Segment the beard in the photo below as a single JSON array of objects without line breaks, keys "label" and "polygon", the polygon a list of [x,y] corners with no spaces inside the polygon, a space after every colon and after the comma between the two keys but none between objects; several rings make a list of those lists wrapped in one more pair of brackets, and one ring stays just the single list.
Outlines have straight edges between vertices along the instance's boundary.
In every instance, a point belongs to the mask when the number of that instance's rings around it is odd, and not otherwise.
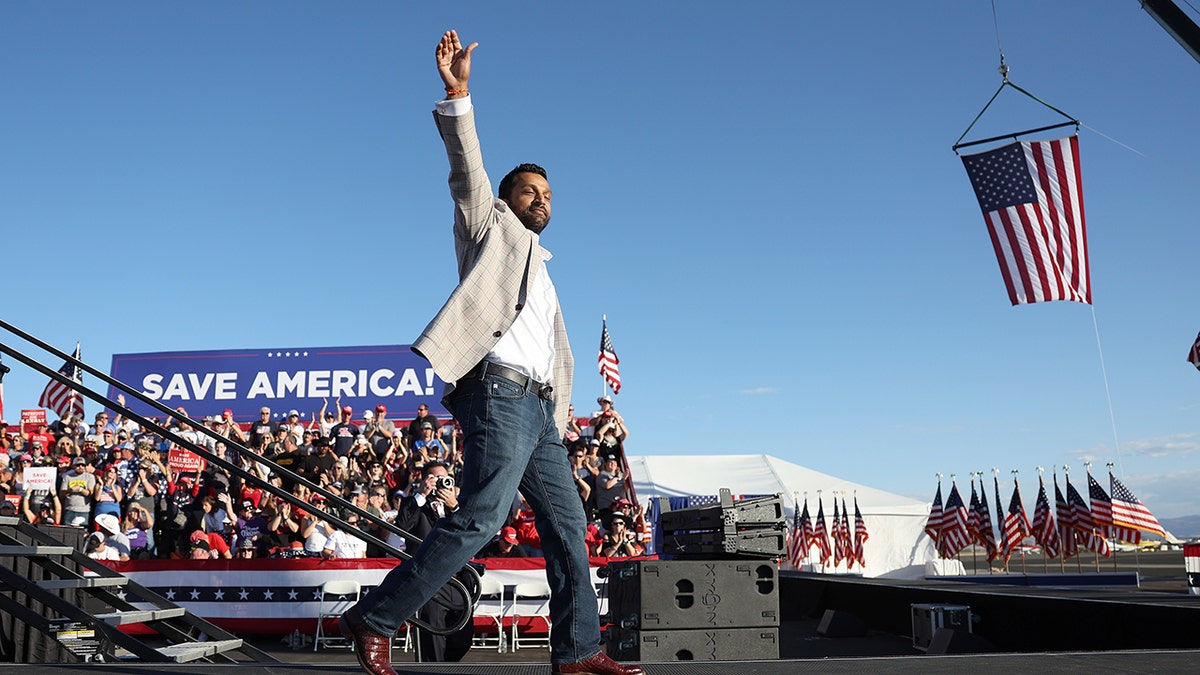
[{"label": "beard", "polygon": [[540,211],[528,210],[520,214],[516,214],[518,218],[527,230],[539,235],[547,227],[550,220],[549,216]]}]

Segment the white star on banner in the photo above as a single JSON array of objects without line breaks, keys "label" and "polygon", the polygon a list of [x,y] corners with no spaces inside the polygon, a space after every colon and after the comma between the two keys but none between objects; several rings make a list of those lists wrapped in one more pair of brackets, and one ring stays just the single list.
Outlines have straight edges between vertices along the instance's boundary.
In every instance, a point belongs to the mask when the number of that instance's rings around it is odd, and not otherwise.
[{"label": "white star on banner", "polygon": [[223,590],[219,589],[214,594],[215,599],[219,601],[223,600],[224,592]]},{"label": "white star on banner", "polygon": [[322,597],[322,593],[320,588],[319,587],[313,591],[313,598],[319,601]]},{"label": "white star on banner", "polygon": [[249,595],[249,593],[246,589],[242,588],[239,593],[239,598],[240,600],[244,600],[248,599]]},{"label": "white star on banner", "polygon": [[269,590],[268,590],[264,592],[264,599],[268,600],[272,600],[273,598],[273,591]]},{"label": "white star on banner", "polygon": [[291,589],[288,594],[288,599],[291,600],[296,600],[298,596],[298,592],[294,589]]},{"label": "white star on banner", "polygon": [[190,599],[193,600],[198,600],[200,596],[200,592],[198,590],[194,589],[190,592]]},{"label": "white star on banner", "polygon": [[165,598],[173,601],[175,596],[175,590],[173,589],[168,589],[168,590],[165,595]]}]

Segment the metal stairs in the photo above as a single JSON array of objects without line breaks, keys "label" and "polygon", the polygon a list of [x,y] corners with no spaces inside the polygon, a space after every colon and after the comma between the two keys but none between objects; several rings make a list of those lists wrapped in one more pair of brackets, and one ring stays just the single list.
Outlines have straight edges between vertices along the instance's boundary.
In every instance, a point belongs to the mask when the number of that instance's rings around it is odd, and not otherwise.
[{"label": "metal stairs", "polygon": [[[181,663],[200,660],[241,663],[278,662],[278,659],[162,597],[18,517],[0,515],[0,609],[56,642],[79,661]],[[142,624],[155,632],[153,637],[125,633],[120,626]],[[19,574],[19,569],[39,570],[37,574]],[[30,607],[41,604],[41,613]]]}]

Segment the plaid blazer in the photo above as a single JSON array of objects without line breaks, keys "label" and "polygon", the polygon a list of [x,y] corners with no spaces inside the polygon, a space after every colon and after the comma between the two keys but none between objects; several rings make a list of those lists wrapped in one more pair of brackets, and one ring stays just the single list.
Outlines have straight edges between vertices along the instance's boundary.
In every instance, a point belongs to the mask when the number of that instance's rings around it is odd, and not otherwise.
[{"label": "plaid blazer", "polygon": [[[512,325],[525,302],[532,280],[541,268],[536,252],[535,236],[513,215],[506,203],[493,197],[491,183],[484,169],[472,111],[460,116],[447,116],[434,111],[435,121],[447,151],[450,165],[449,187],[455,204],[453,232],[460,281],[445,304],[413,344],[413,351],[430,361],[435,372],[447,383],[446,395],[452,391],[455,382],[481,361]],[[558,430],[565,428],[572,386],[574,363],[560,306],[555,308],[554,329],[553,399]]]}]

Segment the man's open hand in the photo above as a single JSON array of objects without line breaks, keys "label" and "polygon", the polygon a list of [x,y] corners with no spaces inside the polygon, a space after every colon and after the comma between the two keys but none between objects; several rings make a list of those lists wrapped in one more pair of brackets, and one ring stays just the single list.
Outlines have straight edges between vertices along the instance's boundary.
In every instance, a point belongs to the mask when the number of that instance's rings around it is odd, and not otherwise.
[{"label": "man's open hand", "polygon": [[464,49],[455,30],[449,30],[442,37],[436,49],[436,59],[439,73],[444,83],[449,98],[459,98],[467,95],[468,83],[471,65],[471,56],[478,43],[472,43]]}]

